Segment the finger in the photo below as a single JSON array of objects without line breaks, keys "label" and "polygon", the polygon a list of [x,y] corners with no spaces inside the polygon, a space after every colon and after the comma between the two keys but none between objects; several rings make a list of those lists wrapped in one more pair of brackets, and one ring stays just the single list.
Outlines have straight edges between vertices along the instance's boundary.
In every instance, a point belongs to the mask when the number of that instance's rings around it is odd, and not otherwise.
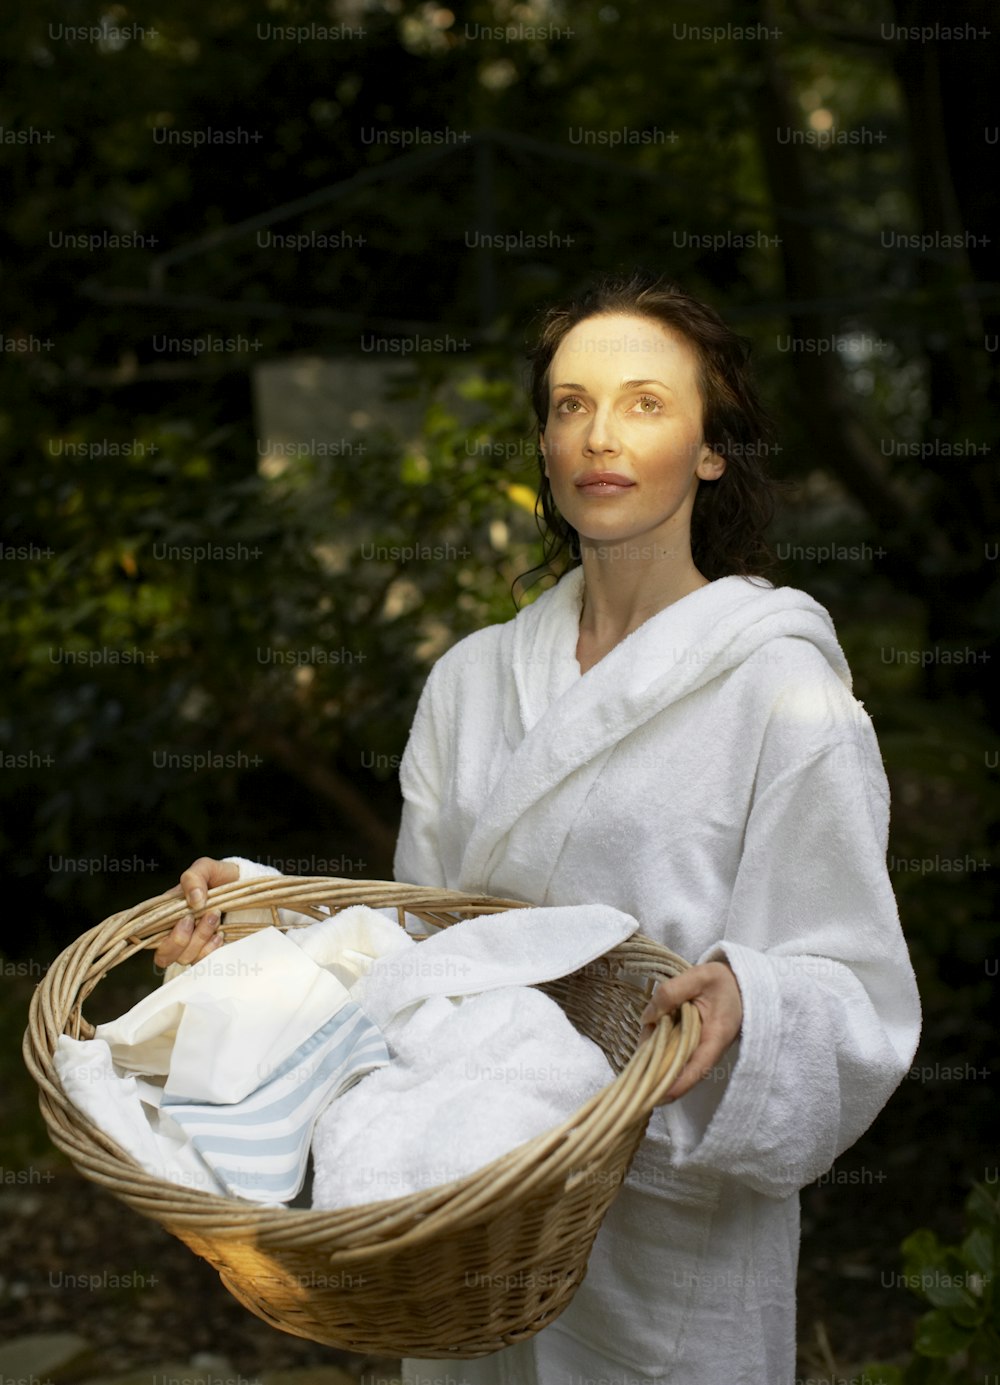
[{"label": "finger", "polygon": [[179,877],[186,898],[192,910],[196,911],[204,907],[208,891],[215,883],[222,883],[228,876],[230,869],[235,870],[238,877],[238,867],[219,862],[213,858],[200,857]]},{"label": "finger", "polygon": [[[668,1031],[674,1024],[679,1022],[679,1017],[674,1008],[667,1010],[654,1009],[651,1003],[641,1017],[642,1026],[636,1046],[642,1045],[650,1039],[660,1024],[667,1023]],[[703,1045],[706,1019],[700,1007],[696,1006],[699,1010],[700,1022],[700,1031],[699,1048]],[[691,1055],[689,1062],[693,1061],[695,1055]]]},{"label": "finger", "polygon": [[654,1024],[660,1016],[670,1014],[677,1010],[682,1003],[700,994],[704,987],[704,979],[696,976],[691,980],[693,969],[669,980],[660,980],[654,988],[647,1005],[640,1018],[642,1024]]},{"label": "finger", "polygon": [[206,858],[202,858],[182,873],[180,877],[180,884],[189,908],[196,912],[204,907],[209,886],[207,872],[203,867],[207,863]]},{"label": "finger", "polygon": [[207,946],[216,935],[219,922],[219,914],[214,911],[210,911],[198,919],[191,933],[188,943],[176,960],[186,965],[192,964],[201,958]]},{"label": "finger", "polygon": [[671,1087],[662,1099],[661,1104],[669,1104],[684,1096],[700,1082],[706,1078],[712,1070],[713,1065],[705,1063],[704,1059],[700,1058],[695,1053],[689,1060]]},{"label": "finger", "polygon": [[673,1018],[664,1011],[652,1011],[647,1007],[640,1016],[640,1021],[643,1026],[639,1031],[639,1037],[636,1047],[648,1042],[657,1031],[657,1025],[665,1024],[669,1026],[673,1024]]},{"label": "finger", "polygon": [[720,1071],[718,1064],[730,1042],[715,1024],[703,1021],[699,1043],[664,1098],[664,1103],[669,1103],[683,1096],[699,1082]]},{"label": "finger", "polygon": [[159,944],[154,954],[154,964],[159,967],[166,967],[178,958],[180,954],[189,943],[194,924],[193,918],[186,916],[178,922],[167,936]]},{"label": "finger", "polygon": [[162,972],[177,961],[187,965],[200,960],[223,945],[224,941],[220,928],[216,930],[206,943],[199,945],[197,941],[191,943],[194,932],[193,921],[189,918],[187,922],[187,930],[178,935],[179,924],[166,939],[162,940],[154,955],[154,966]]},{"label": "finger", "polygon": [[644,1023],[661,1014],[674,1012],[686,1001],[692,1001],[704,1015],[721,1003],[729,1010],[742,1017],[742,1004],[737,981],[730,967],[724,962],[713,961],[695,966],[673,978],[658,982],[642,1017]]},{"label": "finger", "polygon": [[239,866],[232,862],[225,862],[206,857],[201,857],[179,877],[190,907],[196,912],[205,906],[208,891],[216,886],[238,882],[240,874]]}]

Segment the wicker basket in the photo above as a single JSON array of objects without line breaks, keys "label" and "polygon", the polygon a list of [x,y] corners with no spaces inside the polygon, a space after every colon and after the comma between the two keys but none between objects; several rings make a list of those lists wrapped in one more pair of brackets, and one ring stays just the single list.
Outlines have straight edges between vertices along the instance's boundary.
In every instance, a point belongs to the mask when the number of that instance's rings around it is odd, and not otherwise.
[{"label": "wicker basket", "polygon": [[[180,1186],[151,1176],[67,1101],[51,1061],[59,1034],[88,1038],[94,1031],[80,1007],[108,971],[141,950],[153,949],[188,910],[183,900],[158,898],[113,916],[78,939],[53,961],[33,998],[23,1052],[40,1090],[40,1105],[52,1138],[83,1174],[164,1227],[212,1264],[231,1293],[259,1318],[288,1333],[354,1352],[431,1358],[483,1356],[536,1334],[567,1306],[583,1276],[594,1237],[636,1150],[654,1106],[670,1087],[699,1040],[698,1011],[686,1003],[676,1025],[663,1018],[651,1039],[637,1050],[638,1022],[653,978],[674,976],[689,964],[660,945],[637,934],[585,968],[540,988],[557,1001],[578,1029],[602,1046],[618,1076],[567,1121],[462,1179],[407,1196],[334,1211],[268,1208]],[[473,916],[527,906],[524,902],[392,882],[280,877],[222,886],[210,892],[207,907],[223,910],[268,906],[279,928],[279,906],[318,918],[355,904],[394,908],[440,927]],[[227,942],[264,926],[226,921]]]}]

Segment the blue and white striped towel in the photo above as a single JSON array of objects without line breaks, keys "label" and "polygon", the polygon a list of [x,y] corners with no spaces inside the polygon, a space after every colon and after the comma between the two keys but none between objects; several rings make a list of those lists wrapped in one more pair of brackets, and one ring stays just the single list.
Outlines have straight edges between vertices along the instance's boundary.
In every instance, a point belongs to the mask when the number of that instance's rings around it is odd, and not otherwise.
[{"label": "blue and white striped towel", "polygon": [[193,1101],[176,1094],[164,1094],[159,1107],[183,1128],[193,1145],[231,1195],[269,1204],[292,1200],[302,1188],[314,1124],[327,1103],[373,1069],[389,1063],[389,1053],[379,1030],[354,1001],[347,1002],[242,1100],[223,1104]]}]

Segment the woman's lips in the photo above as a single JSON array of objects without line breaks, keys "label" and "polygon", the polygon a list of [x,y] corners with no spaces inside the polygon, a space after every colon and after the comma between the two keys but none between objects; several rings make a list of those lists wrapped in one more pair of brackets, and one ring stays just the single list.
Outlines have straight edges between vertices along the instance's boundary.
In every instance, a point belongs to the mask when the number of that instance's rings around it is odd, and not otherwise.
[{"label": "woman's lips", "polygon": [[577,484],[578,491],[582,494],[598,496],[609,496],[620,495],[633,487],[635,483],[622,476],[609,474],[590,477]]}]

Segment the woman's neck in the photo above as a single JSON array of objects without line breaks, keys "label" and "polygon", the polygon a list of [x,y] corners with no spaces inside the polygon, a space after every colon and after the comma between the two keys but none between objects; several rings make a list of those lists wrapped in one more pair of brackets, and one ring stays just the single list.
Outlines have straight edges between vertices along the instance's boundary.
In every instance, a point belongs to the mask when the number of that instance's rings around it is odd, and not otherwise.
[{"label": "woman's neck", "polygon": [[662,555],[636,556],[629,553],[643,548],[642,542],[616,544],[622,553],[607,552],[611,545],[582,545],[583,599],[580,622],[581,636],[595,648],[609,649],[654,615],[676,601],[709,583],[696,567],[688,552],[675,559],[666,549]]}]

